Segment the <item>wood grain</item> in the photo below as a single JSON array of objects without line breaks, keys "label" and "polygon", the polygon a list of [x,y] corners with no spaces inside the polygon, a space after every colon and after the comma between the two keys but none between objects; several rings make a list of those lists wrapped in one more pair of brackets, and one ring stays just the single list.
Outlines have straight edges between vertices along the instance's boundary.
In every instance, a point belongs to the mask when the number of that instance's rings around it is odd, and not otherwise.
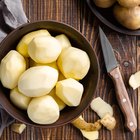
[{"label": "wood grain", "polygon": [[[131,74],[136,72],[136,71],[140,70],[140,37],[123,35],[116,32],[101,24],[90,11],[86,4],[85,0],[22,0],[24,9],[28,18],[31,22],[39,20],[55,20],[63,22],[68,24],[72,26],[81,32],[90,42],[97,54],[100,64],[101,71],[100,74],[100,80],[99,85],[97,91],[94,96],[95,97],[99,96],[112,105],[114,109],[114,114],[117,121],[117,125],[115,129],[111,132],[103,128],[100,131],[99,140],[140,140],[140,89],[133,91],[128,84],[128,80]],[[128,94],[135,114],[137,118],[138,126],[137,130],[133,133],[129,132],[124,127],[124,119],[122,113],[119,108],[118,104],[116,100],[115,92],[113,83],[109,76],[108,76],[106,71],[99,40],[98,28],[99,24],[103,29],[107,36],[113,46],[115,54],[120,64],[121,70]],[[11,131],[10,126],[5,130],[0,140],[85,140],[81,134],[79,130],[78,130],[70,124],[63,126],[58,128],[50,129],[43,129],[35,128],[28,126],[26,130],[20,135],[17,134]],[[89,108],[81,115],[89,122],[93,122],[97,120],[98,116]]]}]

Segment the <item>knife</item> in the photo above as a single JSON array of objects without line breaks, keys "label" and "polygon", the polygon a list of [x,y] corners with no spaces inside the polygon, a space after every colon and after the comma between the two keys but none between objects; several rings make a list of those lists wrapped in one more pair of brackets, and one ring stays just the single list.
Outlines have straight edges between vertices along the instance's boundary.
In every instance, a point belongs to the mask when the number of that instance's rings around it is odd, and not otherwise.
[{"label": "knife", "polygon": [[106,67],[108,73],[112,79],[113,80],[116,91],[116,95],[117,99],[118,102],[125,119],[125,127],[129,129],[132,133],[133,132],[135,131],[137,127],[137,123],[135,115],[130,102],[127,91],[124,84],[120,71],[119,66],[117,62],[111,45],[109,41],[100,26],[99,28],[100,40],[102,48],[104,58]]}]

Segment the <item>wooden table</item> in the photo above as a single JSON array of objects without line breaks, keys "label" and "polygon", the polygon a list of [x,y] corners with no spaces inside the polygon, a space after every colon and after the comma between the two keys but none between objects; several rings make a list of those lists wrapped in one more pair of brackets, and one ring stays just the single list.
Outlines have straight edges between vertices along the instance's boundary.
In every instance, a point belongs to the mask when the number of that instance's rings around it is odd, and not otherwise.
[{"label": "wooden table", "polygon": [[[99,85],[94,97],[98,97],[99,96],[109,103],[113,106],[114,110],[115,117],[117,121],[117,125],[115,129],[111,132],[104,128],[101,128],[99,138],[101,140],[140,140],[140,93],[139,89],[134,91],[130,87],[128,84],[129,76],[133,73],[140,70],[140,37],[124,35],[118,33],[101,24],[91,12],[87,6],[85,0],[22,0],[24,9],[28,18],[31,22],[39,20],[55,20],[63,22],[68,24],[72,26],[82,33],[90,42],[97,54],[100,64],[100,68],[101,68]],[[106,71],[99,40],[98,27],[100,23],[107,36],[113,46],[116,55],[120,64],[122,72],[127,89],[134,111],[137,118],[138,128],[133,134],[124,128],[124,119],[116,100],[114,88],[112,81],[108,76]],[[5,130],[0,140],[83,140],[85,139],[81,134],[79,130],[74,127],[70,124],[66,125],[58,128],[50,129],[41,129],[28,126],[26,130],[20,135],[17,134],[11,131],[10,127]],[[97,120],[98,116],[89,108],[83,113],[84,118],[89,122],[93,122]]]}]

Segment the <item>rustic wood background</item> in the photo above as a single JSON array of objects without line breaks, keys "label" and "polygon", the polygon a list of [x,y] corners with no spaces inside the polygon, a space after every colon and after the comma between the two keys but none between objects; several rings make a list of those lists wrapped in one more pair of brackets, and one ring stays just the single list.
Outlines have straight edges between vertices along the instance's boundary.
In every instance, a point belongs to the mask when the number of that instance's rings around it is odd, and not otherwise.
[{"label": "rustic wood background", "polygon": [[[24,9],[28,18],[31,22],[39,20],[46,20],[48,19],[60,21],[68,24],[72,26],[82,33],[90,42],[94,48],[97,54],[100,64],[100,68],[101,68],[99,85],[97,91],[94,96],[95,97],[99,96],[109,103],[113,106],[114,110],[115,117],[117,121],[117,125],[115,129],[111,132],[104,128],[101,128],[99,138],[101,140],[140,140],[140,89],[134,91],[130,88],[128,84],[128,80],[131,74],[136,72],[140,70],[140,37],[124,35],[118,33],[101,24],[97,19],[91,12],[87,6],[85,0],[22,0]],[[115,95],[114,87],[111,79],[107,75],[103,59],[100,45],[99,40],[98,27],[100,23],[107,36],[114,48],[114,50],[120,64],[124,79],[127,89],[134,111],[137,118],[138,128],[133,134],[124,128],[124,119],[117,103]],[[75,128],[70,124],[63,126],[58,128],[50,129],[41,129],[28,126],[26,130],[20,135],[17,134],[11,131],[10,127],[5,130],[0,140],[86,140],[81,134],[79,130]],[[97,120],[98,116],[89,108],[83,113],[84,118],[89,122],[93,122]]]}]

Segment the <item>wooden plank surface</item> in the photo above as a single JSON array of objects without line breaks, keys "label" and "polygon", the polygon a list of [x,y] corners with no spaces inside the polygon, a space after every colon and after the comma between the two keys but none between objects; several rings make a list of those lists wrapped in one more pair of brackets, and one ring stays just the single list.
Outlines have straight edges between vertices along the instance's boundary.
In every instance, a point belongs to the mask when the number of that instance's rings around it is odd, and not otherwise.
[{"label": "wooden plank surface", "polygon": [[[111,132],[103,128],[100,131],[99,140],[140,140],[140,89],[134,91],[130,88],[128,84],[128,80],[131,74],[136,72],[136,71],[140,70],[140,37],[123,35],[116,32],[101,24],[90,11],[86,4],[85,0],[22,0],[24,9],[28,18],[31,22],[39,20],[55,20],[63,22],[68,24],[72,26],[82,33],[90,42],[94,48],[97,54],[100,64],[100,68],[101,68],[99,85],[94,97],[98,97],[99,96],[109,103],[113,106],[114,110],[115,117],[117,121],[117,125],[115,129]],[[107,36],[113,46],[115,53],[120,64],[121,69],[130,99],[136,116],[137,117],[138,127],[136,131],[133,134],[124,128],[124,119],[117,103],[115,95],[114,87],[112,81],[109,77],[106,72],[105,65],[104,63],[100,45],[99,40],[98,27],[100,23]],[[81,134],[80,131],[75,128],[70,124],[57,128],[51,129],[43,129],[27,126],[27,129],[20,135],[17,134],[11,131],[10,127],[5,130],[0,140],[85,140]],[[88,122],[93,122],[97,120],[98,116],[89,108],[82,114]]]}]

